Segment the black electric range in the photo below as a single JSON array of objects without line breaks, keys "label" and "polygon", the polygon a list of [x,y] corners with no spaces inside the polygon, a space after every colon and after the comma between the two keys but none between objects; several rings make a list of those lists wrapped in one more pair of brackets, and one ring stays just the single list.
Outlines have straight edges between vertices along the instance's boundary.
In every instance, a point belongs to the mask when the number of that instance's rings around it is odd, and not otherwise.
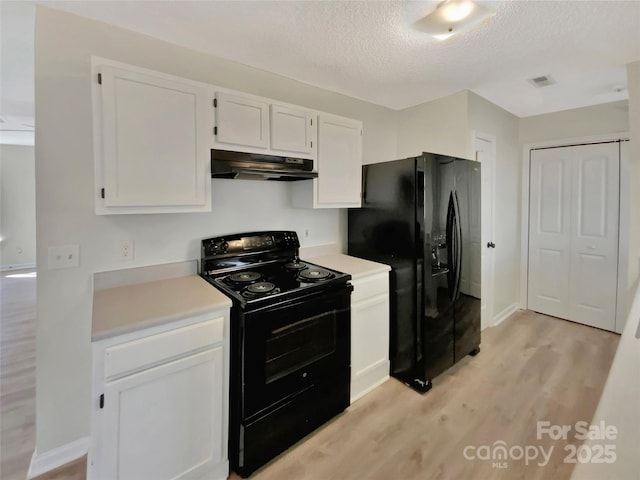
[{"label": "black electric range", "polygon": [[232,300],[231,320],[229,454],[232,469],[244,478],[331,418],[343,411],[349,404],[350,374],[350,275],[299,259],[299,239],[294,231],[269,231],[236,234],[202,240],[201,276]]}]

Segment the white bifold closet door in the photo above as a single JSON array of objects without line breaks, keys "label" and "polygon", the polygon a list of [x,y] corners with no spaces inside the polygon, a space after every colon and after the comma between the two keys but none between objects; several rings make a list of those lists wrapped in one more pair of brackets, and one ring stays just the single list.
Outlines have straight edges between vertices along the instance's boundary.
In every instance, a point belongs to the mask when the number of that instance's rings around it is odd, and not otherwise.
[{"label": "white bifold closet door", "polygon": [[619,143],[602,143],[535,150],[531,151],[530,190],[528,309],[604,329],[614,331],[616,306],[618,249],[619,197]]}]

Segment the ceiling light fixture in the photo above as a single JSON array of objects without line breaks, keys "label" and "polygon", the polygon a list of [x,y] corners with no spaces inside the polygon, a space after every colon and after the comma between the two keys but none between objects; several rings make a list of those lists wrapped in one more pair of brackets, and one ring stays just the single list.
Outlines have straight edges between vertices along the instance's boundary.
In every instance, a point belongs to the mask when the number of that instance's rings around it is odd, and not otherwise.
[{"label": "ceiling light fixture", "polygon": [[469,0],[446,0],[437,5],[435,10],[417,22],[414,26],[420,30],[430,34],[435,38],[439,40],[444,40],[452,36],[457,33],[467,30],[495,14],[496,10],[495,2],[483,2],[482,4]]}]

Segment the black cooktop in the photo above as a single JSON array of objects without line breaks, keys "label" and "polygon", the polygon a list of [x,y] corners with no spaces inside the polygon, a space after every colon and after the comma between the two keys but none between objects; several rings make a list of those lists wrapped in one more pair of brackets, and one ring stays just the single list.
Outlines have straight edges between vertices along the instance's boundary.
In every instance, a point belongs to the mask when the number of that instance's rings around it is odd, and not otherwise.
[{"label": "black cooktop", "polygon": [[302,260],[298,258],[299,241],[295,231],[269,231],[236,234],[202,240],[202,277],[221,290],[242,306],[258,304],[265,305],[300,296],[337,285],[344,284],[351,279],[350,275]]},{"label": "black cooktop", "polygon": [[246,265],[238,269],[219,273],[213,272],[203,274],[204,278],[242,304],[251,303],[257,301],[273,301],[288,297],[300,295],[339,283],[344,283],[350,279],[349,275],[302,260],[295,259],[278,261],[265,264],[257,263]]}]

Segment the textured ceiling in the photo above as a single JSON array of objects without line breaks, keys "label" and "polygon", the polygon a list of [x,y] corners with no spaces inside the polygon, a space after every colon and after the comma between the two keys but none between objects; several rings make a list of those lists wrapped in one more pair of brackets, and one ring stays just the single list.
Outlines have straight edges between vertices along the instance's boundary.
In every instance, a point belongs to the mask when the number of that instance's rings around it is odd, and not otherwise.
[{"label": "textured ceiling", "polygon": [[[497,1],[497,14],[473,30],[440,42],[411,26],[436,7],[437,1],[174,1],[168,2],[148,1],[134,2],[94,0],[70,2],[35,2],[144,33],[167,41],[266,70],[394,109],[402,109],[466,89],[474,92],[520,117],[626,99],[626,64],[640,59],[640,1]],[[551,75],[557,84],[537,90],[526,80],[541,75]],[[1,0],[3,12],[10,12],[7,0]],[[3,93],[7,94],[4,81],[6,66],[3,58]],[[3,14],[3,26],[12,19]],[[3,32],[3,57],[7,48]]]}]

